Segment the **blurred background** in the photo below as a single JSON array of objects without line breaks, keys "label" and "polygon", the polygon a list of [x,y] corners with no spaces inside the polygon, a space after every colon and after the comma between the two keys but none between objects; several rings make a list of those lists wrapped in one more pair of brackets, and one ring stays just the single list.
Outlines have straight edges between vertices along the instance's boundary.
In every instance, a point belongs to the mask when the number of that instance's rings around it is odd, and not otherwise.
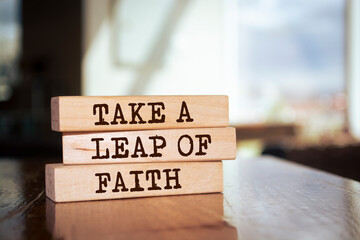
[{"label": "blurred background", "polygon": [[61,157],[61,134],[50,131],[50,98],[54,96],[75,95],[157,95],[224,94],[230,97],[230,124],[236,127],[240,158],[270,154],[355,179],[360,180],[360,51],[360,1],[356,0],[162,0],[80,0],[44,1],[0,0],[0,157]]}]

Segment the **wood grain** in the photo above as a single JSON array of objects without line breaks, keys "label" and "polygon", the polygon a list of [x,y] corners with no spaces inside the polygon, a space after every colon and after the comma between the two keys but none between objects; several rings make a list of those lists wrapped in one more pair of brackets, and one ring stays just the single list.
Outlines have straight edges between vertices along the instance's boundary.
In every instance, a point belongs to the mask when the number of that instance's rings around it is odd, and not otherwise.
[{"label": "wood grain", "polygon": [[221,192],[223,188],[222,181],[222,161],[217,162],[189,163],[166,163],[156,164],[152,163],[134,164],[116,164],[94,165],[83,165],[65,166],[62,164],[46,164],[46,195],[55,202],[64,202],[90,200],[111,199],[140,197],[155,196]]},{"label": "wood grain", "polygon": [[115,132],[83,133],[63,133],[63,160],[64,164],[86,164],[109,163],[126,163],[149,162],[188,161],[203,161],[229,159],[235,159],[236,155],[236,149],[235,128],[199,128],[195,129],[180,129]]},{"label": "wood grain", "polygon": [[52,130],[63,132],[98,131],[133,130],[152,129],[181,128],[216,127],[225,127],[229,125],[228,97],[219,95],[207,96],[124,96],[102,97],[89,97],[81,96],[55,97],[51,99],[51,103],[52,111],[51,115],[52,121]]},{"label": "wood grain", "polygon": [[[52,159],[38,157],[32,160],[28,158],[0,159],[0,239],[86,239],[86,225],[89,233],[102,239],[152,239],[153,235],[157,239],[230,239],[235,230],[231,226],[237,229],[237,239],[257,239],[282,240],[323,239],[331,240],[344,239],[360,240],[360,186],[359,182],[285,161],[267,157],[248,158],[240,157],[235,161],[224,161],[224,184],[223,215],[220,221],[218,199],[211,194],[185,195],[68,203],[54,203],[44,196],[44,162],[48,162]],[[123,203],[126,207],[126,212],[119,212]],[[107,227],[116,225],[117,229]],[[47,206],[50,201],[53,206]],[[103,216],[100,209],[104,210]],[[113,212],[107,210],[113,208]]]}]

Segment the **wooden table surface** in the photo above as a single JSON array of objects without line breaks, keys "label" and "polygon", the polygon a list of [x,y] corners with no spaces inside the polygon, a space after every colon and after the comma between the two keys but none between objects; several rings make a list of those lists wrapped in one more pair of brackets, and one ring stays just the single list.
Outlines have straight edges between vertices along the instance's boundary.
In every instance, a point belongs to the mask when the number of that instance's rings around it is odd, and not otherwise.
[{"label": "wooden table surface", "polygon": [[240,159],[224,162],[224,193],[130,199],[67,203],[54,203],[44,196],[44,161],[33,161],[17,159],[0,159],[0,239],[173,239],[360,239],[360,183],[273,158],[263,157],[254,159]]}]

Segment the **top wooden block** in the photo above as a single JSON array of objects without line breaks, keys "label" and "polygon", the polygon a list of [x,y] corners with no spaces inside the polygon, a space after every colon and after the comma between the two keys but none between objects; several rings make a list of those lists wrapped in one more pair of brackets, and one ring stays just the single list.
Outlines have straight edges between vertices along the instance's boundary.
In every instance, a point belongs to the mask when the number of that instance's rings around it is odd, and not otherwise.
[{"label": "top wooden block", "polygon": [[219,95],[207,96],[113,96],[95,97],[77,96],[55,97],[51,98],[51,120],[52,130],[62,132],[103,131],[130,130],[155,129],[180,128],[221,127],[225,127],[229,125],[228,97]]}]

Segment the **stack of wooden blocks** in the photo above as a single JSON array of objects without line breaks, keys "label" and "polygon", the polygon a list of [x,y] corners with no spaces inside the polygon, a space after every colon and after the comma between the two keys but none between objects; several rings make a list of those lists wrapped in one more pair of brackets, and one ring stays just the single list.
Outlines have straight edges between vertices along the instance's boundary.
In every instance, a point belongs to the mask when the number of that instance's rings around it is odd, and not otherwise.
[{"label": "stack of wooden blocks", "polygon": [[222,160],[236,158],[236,144],[235,129],[227,127],[229,123],[228,96],[129,96],[107,97],[79,97],[56,97],[51,99],[52,129],[63,133],[63,164],[46,164],[46,195],[55,202],[95,200],[170,195],[223,192],[223,175]]}]

